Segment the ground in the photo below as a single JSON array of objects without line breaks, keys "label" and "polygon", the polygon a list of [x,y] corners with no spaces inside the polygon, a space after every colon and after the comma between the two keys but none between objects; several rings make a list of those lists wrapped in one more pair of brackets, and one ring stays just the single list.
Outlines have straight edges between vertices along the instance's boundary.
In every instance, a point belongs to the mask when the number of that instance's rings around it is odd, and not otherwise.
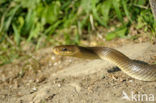
[{"label": "ground", "polygon": [[[4,65],[0,67],[0,103],[131,103],[135,102],[142,103],[148,103],[151,101],[156,101],[156,82],[146,82],[134,79],[126,75],[126,74],[119,70],[110,63],[106,61],[102,60],[85,60],[76,58],[68,57],[55,56],[52,52],[52,47],[48,47],[50,48],[45,48],[31,54],[27,56],[22,57],[14,61],[13,63]],[[155,63],[156,59],[156,45],[150,42],[142,42],[144,41],[138,42],[131,42],[123,40],[117,40],[115,41],[106,43],[103,45],[110,47],[115,48],[127,55],[129,57],[133,59],[141,60],[150,63]]]}]

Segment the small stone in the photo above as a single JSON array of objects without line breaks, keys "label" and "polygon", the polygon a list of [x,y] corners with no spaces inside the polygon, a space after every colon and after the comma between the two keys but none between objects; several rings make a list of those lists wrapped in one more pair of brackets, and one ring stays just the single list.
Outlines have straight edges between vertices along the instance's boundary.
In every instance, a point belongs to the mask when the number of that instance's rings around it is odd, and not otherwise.
[{"label": "small stone", "polygon": [[133,80],[129,80],[129,82],[133,82]]},{"label": "small stone", "polygon": [[59,63],[55,62],[54,65],[55,66]]},{"label": "small stone", "polygon": [[54,60],[57,58],[54,56],[52,56],[51,59]]},{"label": "small stone", "polygon": [[35,87],[34,86],[30,92],[30,94],[31,94],[37,91],[37,88]]},{"label": "small stone", "polygon": [[58,87],[61,87],[61,84],[58,84]]},{"label": "small stone", "polygon": [[34,86],[33,91],[37,91],[37,88],[35,87]]}]

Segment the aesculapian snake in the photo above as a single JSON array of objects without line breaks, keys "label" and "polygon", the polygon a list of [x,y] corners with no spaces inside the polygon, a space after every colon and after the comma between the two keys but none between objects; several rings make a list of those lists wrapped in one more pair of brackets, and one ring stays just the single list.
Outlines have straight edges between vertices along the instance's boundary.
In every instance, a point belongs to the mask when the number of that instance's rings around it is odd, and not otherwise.
[{"label": "aesculapian snake", "polygon": [[149,65],[148,63],[140,62],[133,60],[129,58],[125,55],[119,51],[111,48],[105,47],[84,47],[73,45],[60,45],[62,46],[57,46],[53,48],[53,49],[54,54],[65,56],[69,56],[81,58],[88,59],[102,59],[110,62],[114,64],[118,67],[125,73],[131,77],[139,80],[148,81],[155,81],[156,79],[156,65]]}]

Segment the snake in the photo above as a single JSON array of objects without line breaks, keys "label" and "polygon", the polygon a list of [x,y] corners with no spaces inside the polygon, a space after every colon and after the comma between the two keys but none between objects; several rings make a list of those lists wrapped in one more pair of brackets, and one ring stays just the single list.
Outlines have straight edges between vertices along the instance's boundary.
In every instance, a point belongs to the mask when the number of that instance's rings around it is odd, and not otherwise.
[{"label": "snake", "polygon": [[129,76],[136,79],[144,81],[155,81],[156,79],[156,65],[154,64],[149,64],[145,62],[135,60],[131,59],[127,56],[121,52],[115,49],[107,47],[86,47],[74,45],[59,45],[61,46],[57,46],[53,47],[53,50],[52,50],[54,54],[62,56],[70,56],[79,58],[95,60],[93,59],[100,59],[105,60],[112,63],[113,64],[118,67],[122,71]]}]

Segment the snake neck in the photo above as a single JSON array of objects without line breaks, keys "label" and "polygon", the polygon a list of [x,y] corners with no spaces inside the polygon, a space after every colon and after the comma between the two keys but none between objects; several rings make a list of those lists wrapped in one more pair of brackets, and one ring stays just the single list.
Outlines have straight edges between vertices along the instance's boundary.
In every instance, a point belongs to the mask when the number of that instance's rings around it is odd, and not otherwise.
[{"label": "snake neck", "polygon": [[96,47],[98,48],[94,48],[92,49],[100,58],[110,62],[114,64],[120,68],[120,69],[125,68],[126,65],[129,65],[130,61],[131,63],[131,58],[130,60],[127,56],[120,52],[114,49],[106,47],[100,48]]},{"label": "snake neck", "polygon": [[95,47],[79,47],[79,52],[75,53],[77,54],[71,55],[74,57],[86,59],[94,59],[92,60],[97,59],[102,59],[94,52],[93,48]]},{"label": "snake neck", "polygon": [[129,69],[129,65],[131,61],[132,63],[132,60],[130,59],[125,55],[119,51],[116,50],[111,48],[105,47],[79,47],[79,49],[80,51],[76,54],[72,56],[85,59],[102,59],[108,61],[112,63],[124,71],[128,69]]}]

